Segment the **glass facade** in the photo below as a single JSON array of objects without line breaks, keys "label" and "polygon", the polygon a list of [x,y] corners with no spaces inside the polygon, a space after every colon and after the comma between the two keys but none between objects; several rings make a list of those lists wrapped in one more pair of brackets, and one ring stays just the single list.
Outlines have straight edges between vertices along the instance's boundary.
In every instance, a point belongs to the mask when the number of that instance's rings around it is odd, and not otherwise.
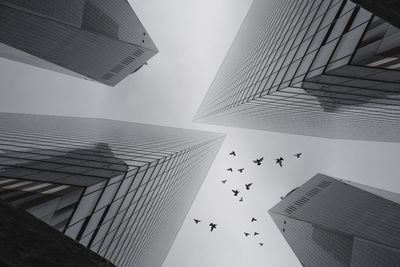
[{"label": "glass facade", "polygon": [[398,15],[400,12],[400,5],[398,1],[394,0],[382,1],[360,0],[354,0],[352,1],[360,5],[364,8],[368,10],[399,28],[400,28],[400,19]]},{"label": "glass facade", "polygon": [[400,195],[395,193],[342,180],[338,180],[322,174],[317,174],[305,184],[291,192],[280,202],[268,211],[270,215],[303,266],[400,266],[400,227],[399,223],[400,217]]},{"label": "glass facade", "polygon": [[40,220],[20,209],[12,206],[0,199],[0,231],[1,235],[0,254],[0,266],[6,267],[13,266],[74,266],[97,267],[115,267],[110,263],[105,259],[96,254],[59,232]]},{"label": "glass facade", "polygon": [[34,2],[25,0],[0,0],[0,7],[0,56],[25,63],[75,76],[88,78],[108,85],[113,86],[138,69],[158,52],[157,48],[127,1],[123,0],[108,1],[104,0],[73,0],[69,1],[57,0],[39,0]]},{"label": "glass facade", "polygon": [[398,86],[400,85],[400,30],[352,2],[344,0],[273,1],[272,8],[270,1],[255,0],[240,30],[195,117],[197,121],[202,122],[321,137],[400,142],[400,106]]},{"label": "glass facade", "polygon": [[209,169],[225,136],[218,134],[157,126],[108,120],[0,113],[0,198],[29,212],[118,266],[160,266],[190,207]]}]

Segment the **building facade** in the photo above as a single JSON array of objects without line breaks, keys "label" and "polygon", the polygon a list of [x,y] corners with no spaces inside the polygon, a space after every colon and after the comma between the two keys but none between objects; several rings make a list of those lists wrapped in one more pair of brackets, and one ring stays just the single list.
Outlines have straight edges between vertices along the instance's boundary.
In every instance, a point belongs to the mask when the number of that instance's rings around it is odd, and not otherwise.
[{"label": "building facade", "polygon": [[387,191],[347,181],[335,179],[325,175],[318,174],[300,187],[293,190],[268,212],[303,266],[361,266],[365,267],[384,266],[400,266],[400,201],[400,194]]},{"label": "building facade", "polygon": [[398,1],[394,0],[379,1],[367,0],[352,0],[352,1],[366,9],[385,20],[397,27],[400,28],[400,19],[398,15],[400,11],[400,4]]},{"label": "building facade", "polygon": [[196,131],[108,120],[0,113],[0,199],[25,210],[95,252],[104,257],[117,266],[161,266],[164,259],[209,169],[223,140],[223,135]]},{"label": "building facade", "polygon": [[306,1],[284,0],[267,1],[255,0],[194,119],[201,122],[303,135],[333,138],[400,142],[400,102],[399,98],[400,72],[400,30],[349,0],[310,0]]},{"label": "building facade", "polygon": [[155,55],[158,51],[151,38],[126,0],[109,1],[105,0],[73,0],[69,1],[57,0],[39,0],[34,2],[25,0],[0,0],[0,56],[9,59],[74,76],[94,80],[108,85],[113,86],[138,69],[146,63],[148,59]]},{"label": "building facade", "polygon": [[38,219],[21,209],[12,206],[0,199],[0,233],[2,242],[0,242],[0,265],[5,267],[14,266],[74,266],[97,267],[115,267],[114,265],[90,250],[54,229],[47,224]]}]

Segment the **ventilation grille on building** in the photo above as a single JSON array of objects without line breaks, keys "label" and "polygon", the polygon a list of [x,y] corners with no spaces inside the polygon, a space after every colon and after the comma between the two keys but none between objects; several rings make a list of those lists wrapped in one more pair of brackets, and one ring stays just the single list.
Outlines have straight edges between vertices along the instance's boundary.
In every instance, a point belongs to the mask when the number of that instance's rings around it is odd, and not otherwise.
[{"label": "ventilation grille on building", "polygon": [[105,74],[103,77],[102,75],[102,79],[107,80],[108,80],[114,76],[114,74],[109,73]]},{"label": "ventilation grille on building", "polygon": [[316,186],[320,187],[325,188],[326,188],[333,182],[329,181],[324,181],[322,182]]},{"label": "ventilation grille on building", "polygon": [[117,73],[121,71],[121,70],[125,68],[125,66],[124,65],[120,65],[120,64],[116,66],[112,69],[111,68],[111,72]]},{"label": "ventilation grille on building", "polygon": [[321,190],[322,189],[314,188],[311,190],[307,193],[306,192],[306,196],[311,197],[313,197],[317,195]]},{"label": "ventilation grille on building", "polygon": [[134,56],[139,57],[145,52],[140,49],[139,49],[137,50],[133,53]]},{"label": "ventilation grille on building", "polygon": [[290,214],[292,214],[297,208],[302,206],[310,200],[310,198],[314,197],[321,192],[322,189],[319,189],[322,188],[327,188],[333,182],[329,181],[322,181],[316,186],[321,187],[319,188],[318,188],[316,187],[315,187],[306,193],[305,195],[309,197],[302,196],[291,205],[287,208],[284,211]]},{"label": "ventilation grille on building", "polygon": [[300,198],[296,201],[293,203],[298,206],[302,206],[304,204],[309,201],[309,198],[305,197],[302,197]]},{"label": "ventilation grille on building", "polygon": [[122,64],[128,65],[136,59],[137,58],[131,57],[133,56],[129,56],[121,62],[124,63]]},{"label": "ventilation grille on building", "polygon": [[144,51],[140,49],[137,49],[134,53],[126,58],[121,62],[123,64],[119,64],[113,67],[113,68],[109,71],[113,73],[107,73],[104,75],[103,75],[102,79],[107,80],[108,80],[114,76],[114,74],[118,73],[124,69],[125,67],[129,65],[133,62],[144,53]]},{"label": "ventilation grille on building", "polygon": [[292,214],[297,208],[293,206],[290,206],[284,210],[286,212],[290,214]]}]

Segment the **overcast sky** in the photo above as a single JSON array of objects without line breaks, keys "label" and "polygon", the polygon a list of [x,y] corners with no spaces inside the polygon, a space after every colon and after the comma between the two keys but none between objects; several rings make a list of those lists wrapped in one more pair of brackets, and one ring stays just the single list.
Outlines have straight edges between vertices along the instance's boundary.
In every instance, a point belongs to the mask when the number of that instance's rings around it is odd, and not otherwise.
[{"label": "overcast sky", "polygon": [[[160,51],[146,66],[113,88],[96,83],[7,60],[0,58],[0,111],[105,118],[222,132],[228,135],[164,263],[163,267],[244,267],[262,266],[285,267],[301,266],[267,213],[268,209],[280,201],[279,197],[305,182],[318,172],[393,191],[400,192],[399,144],[333,140],[199,124],[193,123],[192,120],[253,0],[136,0],[131,4]],[[231,189],[244,190],[244,183],[254,182],[252,190],[244,193],[244,202],[240,203],[232,194]],[[272,160],[279,156],[285,157],[284,168],[275,165]],[[245,168],[243,174],[225,172],[228,167]],[[256,166],[250,161],[261,156],[265,157],[263,166]],[[262,233],[256,238],[244,238],[245,231]],[[218,229],[211,234],[207,225],[211,222],[218,223]],[[303,152],[304,157],[298,160],[292,156],[297,152]],[[232,158],[227,155],[234,148],[238,157]],[[201,218],[202,224],[195,225],[192,218]],[[250,224],[251,217],[257,217],[257,223]],[[224,179],[229,179],[225,186],[220,181]],[[257,242],[263,242],[264,246],[260,247]]]}]

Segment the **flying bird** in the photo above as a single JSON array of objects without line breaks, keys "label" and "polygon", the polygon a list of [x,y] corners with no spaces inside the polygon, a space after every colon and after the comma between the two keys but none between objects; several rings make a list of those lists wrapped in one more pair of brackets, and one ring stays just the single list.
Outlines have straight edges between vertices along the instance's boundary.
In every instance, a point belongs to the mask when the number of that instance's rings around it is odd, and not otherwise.
[{"label": "flying bird", "polygon": [[285,160],[281,157],[276,159],[276,163],[280,165],[280,167],[284,166],[282,164],[282,162]]},{"label": "flying bird", "polygon": [[227,171],[233,172],[233,169],[232,168],[228,168]]},{"label": "flying bird", "polygon": [[261,247],[262,245],[263,247],[264,243],[259,243]]},{"label": "flying bird", "polygon": [[241,197],[239,201],[242,202],[243,202],[243,197]]},{"label": "flying bird", "polygon": [[228,180],[222,180],[222,182],[224,185],[227,181]]},{"label": "flying bird", "polygon": [[233,152],[229,153],[229,155],[236,156],[236,155],[235,151],[231,151]]},{"label": "flying bird", "polygon": [[257,219],[253,217],[251,220],[251,222],[253,222],[257,221]]},{"label": "flying bird", "polygon": [[195,219],[194,220],[197,225],[199,222],[201,222],[201,220]]},{"label": "flying bird", "polygon": [[248,183],[250,184],[245,184],[246,190],[249,190],[251,186],[253,183]]},{"label": "flying bird", "polygon": [[215,229],[217,228],[217,224],[211,223],[209,225],[211,228],[211,232]]},{"label": "flying bird", "polygon": [[234,196],[236,196],[240,193],[239,192],[238,190],[232,190],[232,191],[234,194]]},{"label": "flying bird", "polygon": [[300,158],[300,156],[303,154],[301,152],[299,153],[294,154],[295,157]]},{"label": "flying bird", "polygon": [[249,233],[244,232],[244,234],[246,237],[249,236]]},{"label": "flying bird", "polygon": [[244,169],[245,168],[242,168],[237,170],[241,173],[242,173]]},{"label": "flying bird", "polygon": [[259,166],[260,165],[261,165],[262,160],[263,162],[264,157],[262,157],[262,158],[254,160],[252,161]]},{"label": "flying bird", "polygon": [[255,236],[260,234],[258,232],[254,232],[254,236]]}]

